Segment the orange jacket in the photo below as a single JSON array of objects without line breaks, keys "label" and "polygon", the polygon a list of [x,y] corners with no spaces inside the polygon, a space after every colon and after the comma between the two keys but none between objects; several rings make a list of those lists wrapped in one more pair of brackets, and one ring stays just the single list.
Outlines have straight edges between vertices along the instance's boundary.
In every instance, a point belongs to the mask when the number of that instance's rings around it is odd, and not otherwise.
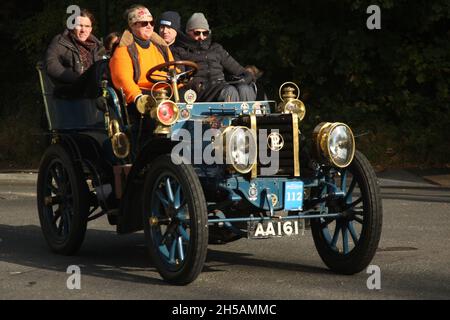
[{"label": "orange jacket", "polygon": [[[146,73],[155,66],[166,62],[163,56],[155,44],[155,40],[160,45],[166,46],[162,39],[160,40],[155,33],[151,38],[152,43],[148,49],[145,49],[136,44],[138,53],[140,70],[141,70],[139,79],[137,83],[134,80],[134,75],[133,62],[128,50],[128,46],[132,44],[134,40],[130,40],[130,33],[126,30],[119,45],[114,52],[109,64],[111,73],[112,82],[117,89],[122,88],[126,97],[127,103],[134,103],[137,96],[141,95],[143,90],[151,91],[153,84],[146,79]],[[173,61],[173,55],[167,47],[169,61]]]}]

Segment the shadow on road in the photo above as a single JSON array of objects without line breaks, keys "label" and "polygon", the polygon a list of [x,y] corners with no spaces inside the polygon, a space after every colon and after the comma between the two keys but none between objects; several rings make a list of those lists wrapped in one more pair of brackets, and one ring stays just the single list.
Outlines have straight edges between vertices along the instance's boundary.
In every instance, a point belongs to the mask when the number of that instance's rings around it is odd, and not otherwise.
[{"label": "shadow on road", "polygon": [[[119,236],[113,231],[88,229],[85,241],[76,256],[63,256],[52,253],[45,242],[40,228],[34,225],[20,226],[0,225],[0,261],[27,267],[48,270],[65,273],[69,265],[77,265],[81,267],[84,275],[100,277],[130,282],[167,285],[161,278],[154,278],[148,275],[149,271],[156,272],[156,268],[152,264],[145,247],[142,233],[123,236]],[[221,272],[221,266],[232,265],[241,265],[283,270],[313,274],[332,274],[328,269],[310,266],[253,258],[253,254],[235,252],[221,251],[218,245],[208,249],[207,262],[202,272]]]},{"label": "shadow on road", "polygon": [[391,185],[387,185],[383,186],[382,184],[381,189],[396,189],[415,190],[422,190],[440,192],[450,194],[450,188],[448,187],[436,186],[432,185],[428,186],[405,186]]},{"label": "shadow on road", "polygon": [[416,201],[420,202],[437,203],[450,203],[450,188],[443,187],[411,186],[385,186],[381,188],[382,199],[401,200]]},{"label": "shadow on road", "polygon": [[[317,267],[297,264],[295,263],[288,263],[280,261],[275,261],[259,259],[255,259],[253,254],[224,251],[209,249],[208,252],[207,262],[217,262],[221,263],[225,265],[240,265],[258,268],[263,268],[300,272],[306,274],[335,274],[330,271],[324,267],[324,268]],[[217,248],[219,246],[213,246],[213,248]],[[216,269],[217,265],[212,268]]]},{"label": "shadow on road", "polygon": [[159,278],[153,278],[146,275],[139,275],[134,272],[156,271],[151,264],[144,247],[139,245],[142,241],[142,233],[119,238],[113,231],[93,230],[88,230],[85,242],[76,256],[63,256],[52,253],[45,242],[40,228],[34,225],[22,226],[16,226],[0,225],[0,260],[6,262],[28,267],[56,271],[65,273],[69,265],[77,265],[81,267],[83,274],[131,282],[165,285],[164,281]]}]

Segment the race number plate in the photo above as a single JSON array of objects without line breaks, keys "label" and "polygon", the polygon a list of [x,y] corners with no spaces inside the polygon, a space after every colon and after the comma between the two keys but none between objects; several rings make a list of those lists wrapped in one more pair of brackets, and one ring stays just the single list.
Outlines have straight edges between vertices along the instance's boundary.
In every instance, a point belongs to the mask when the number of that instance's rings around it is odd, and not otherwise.
[{"label": "race number plate", "polygon": [[303,206],[303,199],[304,185],[302,181],[289,181],[285,183],[285,204],[284,209],[287,211],[298,211],[302,210]]}]

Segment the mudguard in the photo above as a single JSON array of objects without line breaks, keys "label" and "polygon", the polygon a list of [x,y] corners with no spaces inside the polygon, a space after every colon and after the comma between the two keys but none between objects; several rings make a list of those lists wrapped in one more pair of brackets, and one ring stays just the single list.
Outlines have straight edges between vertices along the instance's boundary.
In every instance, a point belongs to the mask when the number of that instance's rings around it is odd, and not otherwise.
[{"label": "mudguard", "polygon": [[138,155],[128,176],[123,198],[122,198],[120,211],[118,219],[117,232],[119,234],[125,234],[143,230],[142,215],[142,202],[144,180],[147,167],[154,159],[163,154],[170,154],[173,148],[177,142],[166,138],[154,138],[156,139],[149,140]]}]

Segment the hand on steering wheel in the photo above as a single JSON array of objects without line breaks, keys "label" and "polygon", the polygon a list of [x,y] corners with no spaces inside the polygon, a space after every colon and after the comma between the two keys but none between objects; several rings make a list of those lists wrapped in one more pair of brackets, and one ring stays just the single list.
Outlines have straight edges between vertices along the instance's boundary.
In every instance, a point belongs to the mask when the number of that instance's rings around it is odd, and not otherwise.
[{"label": "hand on steering wheel", "polygon": [[[162,81],[167,81],[172,82],[175,80],[177,83],[180,78],[184,78],[189,79],[198,71],[199,67],[197,64],[191,61],[169,61],[169,62],[157,65],[149,70],[146,75],[147,80],[151,82],[156,83]],[[169,69],[169,67],[175,67],[177,66],[182,66],[186,67],[187,71],[182,72],[178,72],[176,68]],[[166,74],[159,74],[163,72],[166,72]]]}]

